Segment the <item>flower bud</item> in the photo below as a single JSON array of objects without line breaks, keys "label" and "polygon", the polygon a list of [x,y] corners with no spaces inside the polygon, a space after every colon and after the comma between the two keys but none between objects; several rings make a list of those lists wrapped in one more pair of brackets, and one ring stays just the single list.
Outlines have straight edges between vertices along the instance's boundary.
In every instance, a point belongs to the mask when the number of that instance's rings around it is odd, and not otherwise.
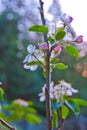
[{"label": "flower bud", "polygon": [[57,45],[54,49],[56,52],[60,52],[61,50],[61,46]]},{"label": "flower bud", "polygon": [[77,43],[82,43],[83,41],[83,36],[81,35],[79,35],[75,41]]},{"label": "flower bud", "polygon": [[38,43],[38,45],[39,49],[44,50],[48,49],[47,43],[45,41],[44,43],[40,44],[42,43]]},{"label": "flower bud", "polygon": [[63,13],[60,17],[60,20],[65,23],[63,24],[66,25],[70,24],[73,20],[74,19],[70,16],[64,13],[64,15]]}]

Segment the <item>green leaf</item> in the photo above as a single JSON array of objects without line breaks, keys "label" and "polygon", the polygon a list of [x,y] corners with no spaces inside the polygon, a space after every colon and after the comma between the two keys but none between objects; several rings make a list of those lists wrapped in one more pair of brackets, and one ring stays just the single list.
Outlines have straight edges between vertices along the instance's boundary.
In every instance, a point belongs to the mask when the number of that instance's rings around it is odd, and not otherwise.
[{"label": "green leaf", "polygon": [[46,26],[42,25],[33,25],[35,26],[31,26],[29,29],[29,31],[40,32],[47,34],[48,32],[48,28]]},{"label": "green leaf", "polygon": [[37,123],[41,123],[41,121],[40,117],[37,116],[37,115],[30,113],[31,114],[26,114],[25,116],[25,120],[29,122],[31,124]]},{"label": "green leaf", "polygon": [[42,73],[43,77],[46,78],[46,71],[43,70]]},{"label": "green leaf", "polygon": [[34,106],[34,103],[31,101],[27,101],[29,105],[29,107],[32,106]]},{"label": "green leaf", "polygon": [[65,33],[64,28],[58,28],[57,32],[56,33],[55,38],[56,40],[60,40],[63,39],[66,34],[66,31]]},{"label": "green leaf", "polygon": [[25,111],[28,112],[36,114],[37,112],[35,108],[31,107],[25,107]]},{"label": "green leaf", "polygon": [[65,46],[67,47],[65,48],[67,53],[71,56],[75,58],[78,58],[79,56],[79,54],[77,48],[73,47],[75,46],[70,45],[69,46]]},{"label": "green leaf", "polygon": [[57,111],[62,105],[63,107],[63,103],[61,102],[53,102],[52,105],[52,109]]},{"label": "green leaf", "polygon": [[55,68],[62,70],[65,70],[68,66],[62,63],[59,63],[55,65]]},{"label": "green leaf", "polygon": [[62,109],[62,118],[66,119],[69,114],[69,109],[65,106],[63,104]]},{"label": "green leaf", "polygon": [[0,87],[0,101],[3,101],[3,97],[4,93],[3,89]]},{"label": "green leaf", "polygon": [[49,41],[51,45],[55,45],[55,41],[53,37],[54,36],[50,36],[48,37],[48,41]]},{"label": "green leaf", "polygon": [[[1,111],[0,114],[0,118],[1,118],[6,121],[8,121],[8,116],[7,118],[6,114],[3,114],[5,113]],[[0,125],[1,125],[1,124],[0,123]]]},{"label": "green leaf", "polygon": [[41,62],[37,61],[34,61],[27,63],[27,66],[37,65]]},{"label": "green leaf", "polygon": [[87,101],[86,101],[82,99],[74,98],[69,98],[72,100],[77,104],[81,106],[87,106]]},{"label": "green leaf", "polygon": [[52,64],[56,64],[59,60],[59,58],[52,58],[51,61]]},{"label": "green leaf", "polygon": [[79,105],[78,105],[74,102],[71,100],[66,100],[65,103],[70,110],[72,110],[75,116],[78,116],[80,112],[80,108]]},{"label": "green leaf", "polygon": [[53,128],[57,128],[58,126],[58,115],[57,111],[53,110],[52,111],[53,118],[52,122]]}]

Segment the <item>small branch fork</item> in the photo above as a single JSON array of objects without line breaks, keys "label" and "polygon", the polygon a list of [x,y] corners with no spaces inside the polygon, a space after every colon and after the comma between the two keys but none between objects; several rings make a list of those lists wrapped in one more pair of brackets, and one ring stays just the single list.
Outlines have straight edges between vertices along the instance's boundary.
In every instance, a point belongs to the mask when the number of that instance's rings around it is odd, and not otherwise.
[{"label": "small branch fork", "polygon": [[[46,42],[48,46],[48,48],[46,52],[46,87],[45,91],[46,99],[46,114],[47,120],[48,130],[53,130],[52,123],[51,108],[50,93],[49,94],[50,88],[51,77],[50,66],[50,52],[49,45],[47,37],[47,34],[42,35],[44,36],[44,42]],[[43,25],[46,25],[44,15],[43,4],[45,4],[41,1],[43,0],[39,0],[40,5],[40,9],[39,7],[42,22]]]},{"label": "small branch fork", "polygon": [[0,119],[1,124],[2,124],[8,128],[8,129],[12,130],[16,130],[16,128],[10,125],[5,121],[1,118]]}]

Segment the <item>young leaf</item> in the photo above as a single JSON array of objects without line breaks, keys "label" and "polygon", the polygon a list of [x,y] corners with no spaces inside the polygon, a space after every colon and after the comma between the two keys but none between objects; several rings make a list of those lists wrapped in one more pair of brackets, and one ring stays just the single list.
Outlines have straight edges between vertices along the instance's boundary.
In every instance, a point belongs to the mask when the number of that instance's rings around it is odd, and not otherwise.
[{"label": "young leaf", "polygon": [[62,107],[62,118],[66,119],[69,114],[69,110],[64,104]]},{"label": "young leaf", "polygon": [[40,32],[47,34],[48,32],[48,28],[46,26],[42,25],[33,25],[35,26],[31,26],[29,29],[29,31]]},{"label": "young leaf", "polygon": [[29,122],[30,124],[39,123],[40,125],[41,121],[40,117],[37,116],[37,115],[30,113],[25,115],[25,120]]},{"label": "young leaf", "polygon": [[58,115],[57,111],[53,110],[52,111],[53,118],[52,122],[53,128],[57,128],[58,126]]},{"label": "young leaf", "polygon": [[3,99],[4,92],[2,88],[0,86],[0,101],[4,100]]},{"label": "young leaf", "polygon": [[87,106],[87,101],[86,101],[82,99],[74,98],[69,98],[77,104],[81,106]]},{"label": "young leaf", "polygon": [[55,66],[55,68],[62,70],[65,70],[68,66],[62,63],[57,63]]},{"label": "young leaf", "polygon": [[52,109],[56,111],[62,106],[63,106],[63,103],[61,102],[53,102],[52,105]]},{"label": "young leaf", "polygon": [[66,100],[65,103],[70,110],[72,110],[75,116],[78,116],[80,112],[80,108],[79,105],[78,105],[74,102],[71,100]]},{"label": "young leaf", "polygon": [[55,41],[53,37],[49,36],[48,38],[48,42],[49,41],[51,45],[55,45]]},{"label": "young leaf", "polygon": [[57,32],[55,38],[56,40],[60,40],[63,39],[66,34],[65,31],[59,31],[61,32]]},{"label": "young leaf", "polygon": [[27,63],[27,66],[38,65],[39,63],[39,61],[34,61]]},{"label": "young leaf", "polygon": [[51,61],[52,64],[56,64],[59,60],[58,58],[52,58]]},{"label": "young leaf", "polygon": [[71,56],[75,58],[78,58],[79,54],[77,48],[73,47],[75,46],[69,45],[67,47],[66,45],[66,49],[65,47],[67,53]]},{"label": "young leaf", "polygon": [[64,28],[58,28],[57,32],[56,33],[55,38],[56,40],[60,40],[63,39],[66,34],[66,31],[65,33]]}]

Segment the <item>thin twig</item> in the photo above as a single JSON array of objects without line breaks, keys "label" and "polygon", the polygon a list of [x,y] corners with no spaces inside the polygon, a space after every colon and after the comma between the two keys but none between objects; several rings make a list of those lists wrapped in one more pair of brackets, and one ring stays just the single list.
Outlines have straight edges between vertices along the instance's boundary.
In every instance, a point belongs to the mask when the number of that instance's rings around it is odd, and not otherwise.
[{"label": "thin twig", "polygon": [[5,121],[1,118],[0,117],[0,122],[5,126],[11,130],[16,130],[16,128],[10,125]]},{"label": "thin twig", "polygon": [[64,118],[62,116],[62,106],[60,109],[60,128],[57,129],[59,130],[63,130],[64,126]]}]

